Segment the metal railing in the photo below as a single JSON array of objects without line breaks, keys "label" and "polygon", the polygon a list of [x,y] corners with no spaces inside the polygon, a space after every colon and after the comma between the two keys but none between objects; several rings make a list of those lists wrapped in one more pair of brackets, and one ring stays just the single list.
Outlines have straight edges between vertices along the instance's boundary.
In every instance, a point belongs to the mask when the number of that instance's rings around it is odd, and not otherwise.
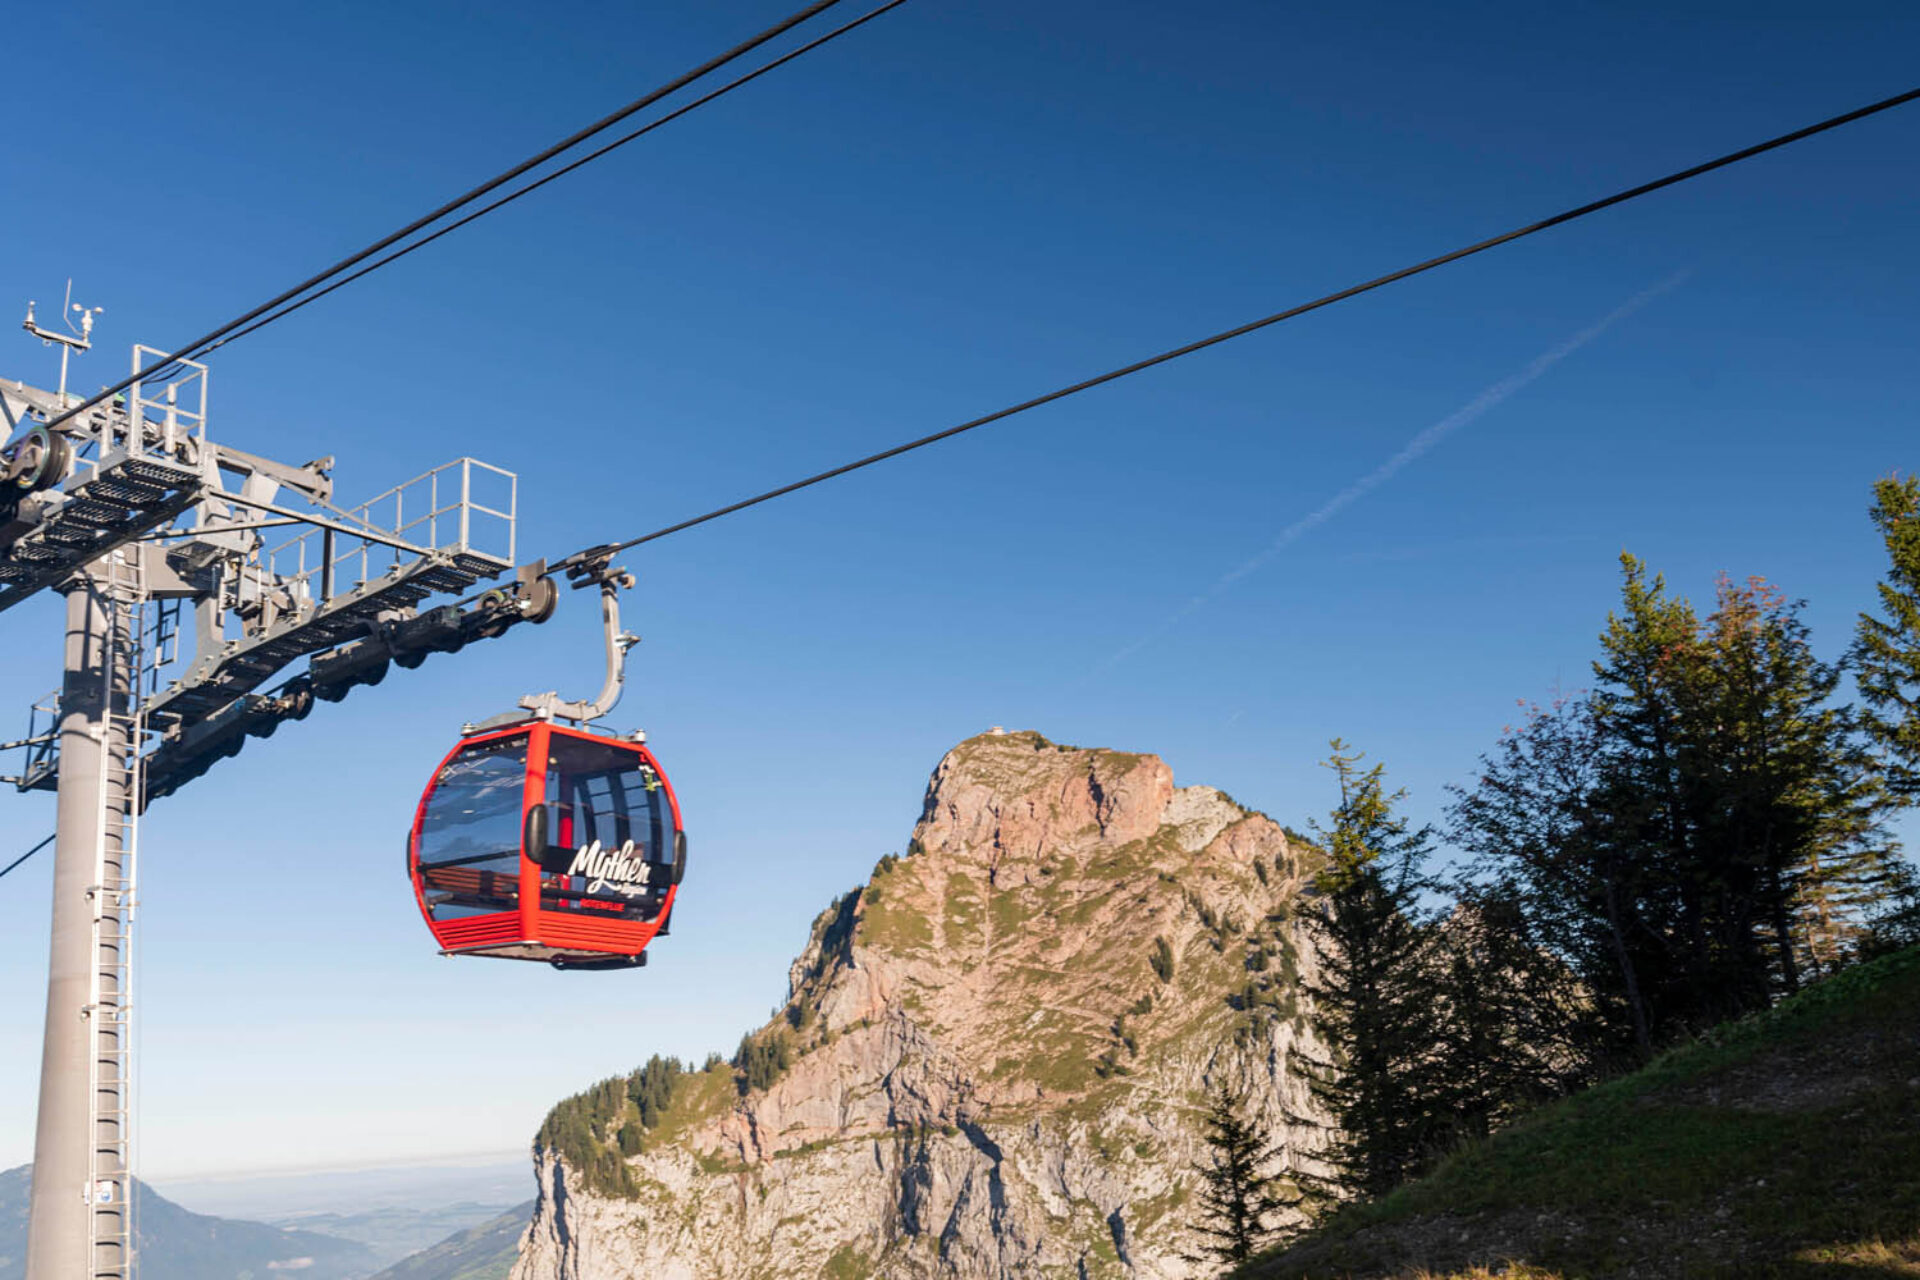
[{"label": "metal railing", "polygon": [[[163,382],[134,381],[128,389],[126,402],[132,421],[140,426],[141,446],[131,451],[138,453],[152,447],[164,458],[172,459],[176,447],[188,437],[203,442],[206,438],[209,370],[205,364],[184,360],[177,362],[177,372]],[[136,343],[132,353],[135,373],[146,364],[166,358],[168,353]]]},{"label": "metal railing", "polygon": [[28,736],[22,745],[27,754],[21,770],[19,785],[24,789],[46,776],[58,765],[58,730],[61,714],[61,691],[56,689],[36,700],[30,708]]},{"label": "metal railing", "polygon": [[[431,550],[476,555],[507,566],[515,562],[517,522],[517,475],[466,456],[409,480],[353,508],[335,510],[336,523],[365,529],[370,537],[357,537],[346,529],[315,529],[264,551],[262,563],[268,574],[300,584],[301,593],[321,603],[333,596],[345,570],[356,586],[393,572]],[[504,508],[481,499],[475,488],[504,493]]]},{"label": "metal railing", "polygon": [[[72,474],[64,487],[69,491],[97,475],[104,464],[123,454],[180,466],[179,447],[187,440],[205,442],[207,421],[208,369],[204,364],[182,360],[168,377],[159,381],[135,381],[128,390],[79,419],[90,431],[75,440]],[[137,343],[133,349],[134,370],[167,357],[166,353]]]}]

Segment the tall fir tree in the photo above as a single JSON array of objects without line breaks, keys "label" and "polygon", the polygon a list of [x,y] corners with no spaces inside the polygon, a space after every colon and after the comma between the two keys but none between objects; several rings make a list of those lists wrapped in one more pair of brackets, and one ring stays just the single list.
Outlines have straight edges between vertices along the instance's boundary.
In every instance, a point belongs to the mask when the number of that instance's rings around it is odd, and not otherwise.
[{"label": "tall fir tree", "polygon": [[1198,1255],[1187,1256],[1193,1262],[1216,1261],[1236,1265],[1247,1261],[1278,1234],[1271,1220],[1276,1214],[1300,1205],[1302,1196],[1281,1192],[1281,1177],[1269,1171],[1282,1154],[1280,1146],[1272,1141],[1223,1087],[1210,1093],[1204,1135],[1210,1159],[1198,1169],[1204,1184],[1200,1195],[1201,1218],[1189,1225],[1205,1238]]},{"label": "tall fir tree", "polygon": [[1336,739],[1327,765],[1338,775],[1340,799],[1326,828],[1315,823],[1315,833],[1328,858],[1302,915],[1318,954],[1319,977],[1304,985],[1312,1000],[1314,1026],[1332,1056],[1323,1059],[1295,1050],[1314,1095],[1331,1119],[1329,1140],[1321,1155],[1335,1171],[1327,1189],[1377,1198],[1420,1170],[1450,1137],[1437,1049],[1442,1032],[1435,930],[1420,916],[1419,899],[1432,836],[1394,811],[1402,793],[1386,793],[1382,766],[1360,769],[1361,756]]},{"label": "tall fir tree", "polygon": [[1711,1021],[1742,1008],[1717,982],[1713,922],[1704,891],[1712,887],[1692,872],[1700,865],[1698,815],[1708,802],[1684,762],[1687,746],[1686,693],[1700,669],[1699,620],[1690,603],[1667,594],[1664,580],[1631,554],[1622,554],[1622,600],[1601,636],[1601,657],[1593,663],[1597,686],[1590,697],[1597,735],[1597,785],[1592,799],[1601,838],[1612,846],[1616,863],[1631,868],[1642,955],[1636,963],[1641,996],[1654,1039],[1672,1031],[1676,1023]]},{"label": "tall fir tree", "polygon": [[1852,657],[1858,689],[1867,709],[1863,726],[1887,759],[1889,787],[1909,803],[1920,802],[1920,477],[1889,477],[1876,483],[1870,516],[1881,535],[1890,561],[1886,578],[1878,584],[1880,613],[1859,615]]}]

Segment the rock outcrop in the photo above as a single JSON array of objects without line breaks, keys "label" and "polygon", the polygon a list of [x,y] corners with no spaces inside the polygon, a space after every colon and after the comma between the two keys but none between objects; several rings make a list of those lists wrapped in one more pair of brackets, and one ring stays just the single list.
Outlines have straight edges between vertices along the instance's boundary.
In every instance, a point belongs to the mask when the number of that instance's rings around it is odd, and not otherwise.
[{"label": "rock outcrop", "polygon": [[1313,1101],[1289,1062],[1306,1029],[1297,988],[1312,954],[1291,918],[1315,857],[1270,820],[1206,786],[1179,788],[1159,757],[1058,746],[1031,732],[985,735],[958,745],[935,769],[907,854],[882,860],[870,881],[823,912],[791,971],[788,1004],[754,1039],[767,1050],[756,1081],[725,1063],[678,1077],[669,1104],[642,1132],[640,1113],[617,1088],[590,1124],[600,1151],[630,1149],[616,1188],[557,1140],[535,1152],[542,1192],[512,1280],[745,1280],[749,1277],[1127,1277],[1180,1280],[1213,1272],[1192,1262],[1202,1110],[1210,1088],[1231,1089],[1292,1149],[1312,1150]]}]

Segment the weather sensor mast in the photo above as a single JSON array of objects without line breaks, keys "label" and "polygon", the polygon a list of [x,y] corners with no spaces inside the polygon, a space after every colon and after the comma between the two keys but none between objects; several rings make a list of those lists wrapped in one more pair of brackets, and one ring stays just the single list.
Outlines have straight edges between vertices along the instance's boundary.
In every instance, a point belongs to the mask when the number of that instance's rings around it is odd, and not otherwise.
[{"label": "weather sensor mast", "polygon": [[[72,404],[67,398],[69,361],[72,354],[89,350],[91,346],[91,333],[97,316],[103,312],[104,308],[86,308],[72,302],[70,279],[61,310],[61,320],[68,330],[64,333],[45,328],[37,323],[35,314],[36,302],[29,300],[23,328],[49,345],[59,345],[61,349],[60,375],[57,396],[63,410]],[[80,325],[74,326],[69,313],[80,316]]]}]

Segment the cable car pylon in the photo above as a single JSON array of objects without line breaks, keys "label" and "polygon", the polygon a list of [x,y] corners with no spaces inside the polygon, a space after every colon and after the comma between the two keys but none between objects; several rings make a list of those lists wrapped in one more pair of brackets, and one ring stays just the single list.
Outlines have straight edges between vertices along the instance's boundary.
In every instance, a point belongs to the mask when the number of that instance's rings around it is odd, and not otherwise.
[{"label": "cable car pylon", "polygon": [[[25,1280],[133,1280],[138,1236],[131,1079],[135,881],[139,818],[146,807],[288,721],[403,667],[550,616],[558,593],[541,563],[516,567],[517,477],[464,457],[351,509],[334,505],[331,457],[293,466],[230,448],[207,436],[207,366],[136,344],[126,393],[79,404],[66,387],[66,358],[92,347],[90,326],[65,335],[28,319],[29,334],[62,350],[63,377],[54,391],[0,378],[0,613],[45,591],[66,596],[62,687],[35,705],[26,737],[0,746],[25,752],[25,766],[1,781],[58,796],[47,994]],[[513,572],[507,585],[470,596],[478,584]],[[436,593],[468,598],[430,608]],[[158,362],[170,371],[160,379],[141,376]]]}]

